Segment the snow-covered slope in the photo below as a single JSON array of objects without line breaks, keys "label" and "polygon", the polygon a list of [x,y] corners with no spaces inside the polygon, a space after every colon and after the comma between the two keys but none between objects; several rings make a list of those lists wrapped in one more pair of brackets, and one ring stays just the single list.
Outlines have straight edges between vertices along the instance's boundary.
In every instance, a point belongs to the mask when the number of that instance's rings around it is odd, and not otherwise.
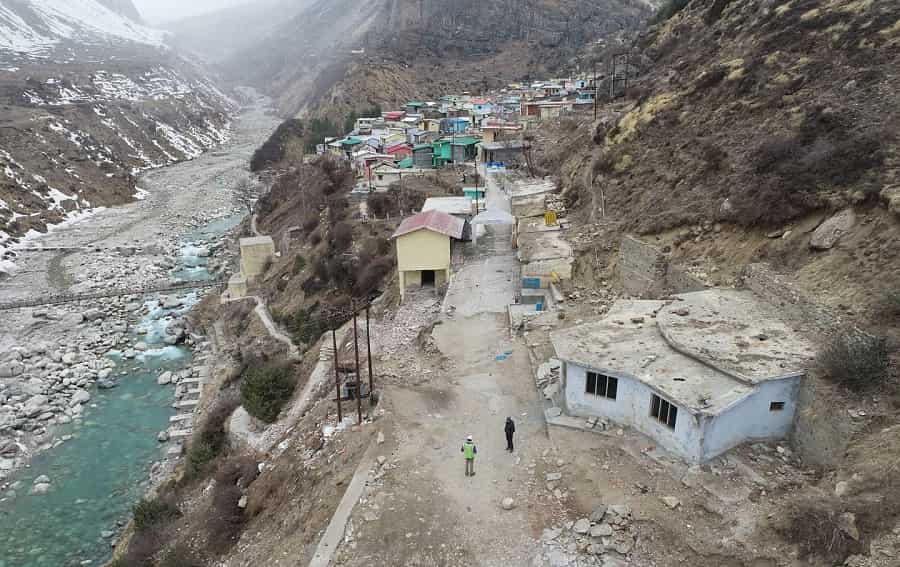
[{"label": "snow-covered slope", "polygon": [[0,50],[33,56],[46,56],[57,46],[68,43],[102,46],[121,43],[134,43],[158,47],[163,47],[164,36],[162,32],[146,27],[111,9],[96,0],[0,0]]}]

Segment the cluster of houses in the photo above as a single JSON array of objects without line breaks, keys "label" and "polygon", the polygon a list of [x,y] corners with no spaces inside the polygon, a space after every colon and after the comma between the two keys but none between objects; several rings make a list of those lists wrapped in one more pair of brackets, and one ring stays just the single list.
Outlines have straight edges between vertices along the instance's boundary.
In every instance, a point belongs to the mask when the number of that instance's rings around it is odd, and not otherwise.
[{"label": "cluster of houses", "polygon": [[522,136],[530,121],[556,117],[580,109],[590,109],[594,103],[595,91],[593,80],[586,77],[528,84],[512,84],[496,92],[481,96],[468,94],[446,95],[435,101],[409,101],[401,109],[384,112],[379,116],[358,118],[353,130],[342,137],[328,138],[317,147],[320,154],[328,153],[350,161],[359,178],[361,190],[375,191],[382,190],[406,176],[421,175],[436,168],[478,160],[490,164],[520,163],[529,145]]}]

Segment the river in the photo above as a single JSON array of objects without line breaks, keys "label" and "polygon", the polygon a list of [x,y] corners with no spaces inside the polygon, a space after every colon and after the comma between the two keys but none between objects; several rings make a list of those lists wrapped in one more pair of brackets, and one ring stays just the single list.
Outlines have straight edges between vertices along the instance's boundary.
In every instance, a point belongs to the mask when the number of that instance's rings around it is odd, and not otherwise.
[{"label": "river", "polygon": [[[10,474],[0,492],[0,567],[55,567],[104,564],[110,554],[112,542],[129,518],[132,506],[148,491],[151,463],[164,458],[168,444],[159,443],[157,433],[168,428],[172,414],[173,388],[156,385],[160,371],[190,368],[194,362],[189,348],[164,344],[166,326],[197,302],[197,292],[180,294],[181,306],[163,310],[156,296],[141,299],[145,306],[131,322],[119,345],[105,353],[116,364],[112,371],[119,385],[111,389],[90,389],[91,399],[71,422],[54,426],[49,447],[32,457],[28,467]],[[245,168],[251,153],[277,125],[261,98],[236,120],[234,140],[222,148],[192,161],[147,173],[141,184],[150,194],[144,202],[110,210],[41,238],[47,247],[59,241],[109,249],[127,243],[156,241],[175,261],[168,272],[171,279],[194,280],[208,278],[207,259],[197,253],[239,222],[227,190]],[[101,271],[106,257],[87,251],[57,256],[36,254],[22,257],[25,272],[0,289],[1,298],[24,297],[28,291],[61,291],[61,286],[76,286],[86,281],[82,274]],[[22,328],[19,336],[12,333],[5,339],[25,343],[47,333],[65,344],[84,335],[67,335],[52,324],[36,326],[36,313],[11,315],[9,329]],[[140,269],[149,260],[123,258],[123,281],[141,283]],[[51,489],[43,494],[31,494],[36,479],[43,476],[51,480]],[[123,357],[125,347],[140,343],[146,346],[132,358]]]}]

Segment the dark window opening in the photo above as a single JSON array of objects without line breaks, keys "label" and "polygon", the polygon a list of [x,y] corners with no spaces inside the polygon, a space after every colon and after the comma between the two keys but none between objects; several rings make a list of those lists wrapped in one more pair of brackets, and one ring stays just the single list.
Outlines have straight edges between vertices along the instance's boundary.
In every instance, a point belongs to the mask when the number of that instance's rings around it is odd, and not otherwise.
[{"label": "dark window opening", "polygon": [[604,375],[588,371],[586,381],[586,393],[604,397],[615,400],[617,395],[618,378]]},{"label": "dark window opening", "polygon": [[651,400],[651,416],[656,419],[661,423],[674,430],[676,423],[678,410],[676,406],[656,395],[652,395]]},{"label": "dark window opening", "polygon": [[781,411],[783,410],[785,406],[785,402],[771,402],[770,405],[770,411]]},{"label": "dark window opening", "polygon": [[436,279],[435,270],[423,270],[421,274],[421,278],[422,286],[434,287]]}]

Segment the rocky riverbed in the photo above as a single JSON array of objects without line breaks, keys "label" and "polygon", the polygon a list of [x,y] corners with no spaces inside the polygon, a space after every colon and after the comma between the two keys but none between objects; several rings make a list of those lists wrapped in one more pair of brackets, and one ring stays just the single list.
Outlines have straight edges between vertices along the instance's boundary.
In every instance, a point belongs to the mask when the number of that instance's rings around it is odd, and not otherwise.
[{"label": "rocky riverbed", "polygon": [[[145,445],[143,437],[138,444],[130,435],[137,433],[151,440],[150,448],[165,442],[176,446],[184,439],[170,439],[166,429],[171,403],[197,396],[196,384],[209,349],[207,341],[191,332],[184,318],[203,290],[113,297],[51,306],[0,312],[0,514],[34,514],[34,518],[21,518],[23,526],[38,518],[35,505],[5,508],[3,502],[25,498],[62,498],[61,491],[86,489],[84,484],[58,490],[53,466],[43,455],[66,454],[65,445],[85,434],[96,437],[95,443],[115,449],[115,443]],[[220,149],[185,163],[148,173],[140,182],[146,193],[143,199],[125,207],[105,210],[27,241],[15,259],[18,269],[13,276],[0,281],[0,302],[54,294],[133,289],[159,284],[220,276],[229,260],[223,234],[241,218],[230,190],[245,172],[250,154],[274,128],[277,122],[265,112],[265,101],[259,100],[235,122],[234,140]],[[120,453],[144,461],[108,463],[138,471],[149,481],[149,471],[159,478],[167,469],[162,458],[150,469],[149,452],[122,445]],[[58,565],[73,558],[61,549],[47,552],[40,537],[30,538],[41,544],[18,550],[23,558],[32,554],[43,559],[29,565]],[[122,418],[132,403],[134,428],[157,427],[150,431],[123,431],[111,423],[108,431],[93,420]],[[97,538],[114,537],[112,518],[90,519],[97,524]],[[51,469],[40,475],[22,475],[16,472],[31,463]],[[89,494],[69,494],[73,505],[90,509]],[[135,496],[129,491],[126,497],[113,508],[127,512]],[[77,457],[64,466],[75,479],[81,473]],[[93,565],[97,551],[76,555]],[[154,391],[167,391],[162,397],[147,390],[148,382]],[[118,404],[115,415],[103,409]],[[90,492],[101,479],[90,480]],[[46,533],[47,541],[58,534]]]}]

